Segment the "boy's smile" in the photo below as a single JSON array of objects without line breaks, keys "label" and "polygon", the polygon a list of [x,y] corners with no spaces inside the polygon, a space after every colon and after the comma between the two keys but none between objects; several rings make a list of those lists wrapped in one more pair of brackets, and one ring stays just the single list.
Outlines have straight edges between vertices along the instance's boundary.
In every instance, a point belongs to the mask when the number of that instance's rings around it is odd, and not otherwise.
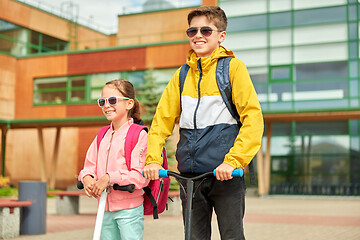
[{"label": "boy's smile", "polygon": [[[225,40],[226,32],[224,31],[220,31],[219,33],[219,30],[213,23],[208,20],[206,16],[197,16],[192,19],[190,23],[189,29],[193,28],[198,29],[196,33],[193,37],[189,37],[190,45],[197,55],[197,57],[206,57],[210,56],[215,49],[219,47],[220,43],[224,41]],[[211,35],[207,36],[204,36],[199,29],[204,28],[204,27],[208,27],[208,28],[212,29]]]}]

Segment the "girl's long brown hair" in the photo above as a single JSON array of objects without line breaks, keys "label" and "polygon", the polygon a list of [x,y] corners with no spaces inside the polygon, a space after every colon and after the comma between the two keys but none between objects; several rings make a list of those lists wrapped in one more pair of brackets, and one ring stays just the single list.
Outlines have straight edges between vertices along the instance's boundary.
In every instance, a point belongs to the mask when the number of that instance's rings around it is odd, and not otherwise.
[{"label": "girl's long brown hair", "polygon": [[142,122],[140,114],[140,105],[139,101],[135,98],[135,91],[134,87],[132,83],[126,80],[120,78],[120,79],[113,80],[106,83],[105,85],[112,85],[125,97],[127,97],[134,100],[134,104],[133,108],[129,110],[128,115],[128,117],[132,117],[133,118],[135,123],[140,123]]}]

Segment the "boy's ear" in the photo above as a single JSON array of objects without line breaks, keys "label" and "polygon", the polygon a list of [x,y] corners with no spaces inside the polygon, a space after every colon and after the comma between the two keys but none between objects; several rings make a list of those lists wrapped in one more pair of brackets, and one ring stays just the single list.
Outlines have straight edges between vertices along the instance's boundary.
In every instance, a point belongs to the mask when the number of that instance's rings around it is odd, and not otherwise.
[{"label": "boy's ear", "polygon": [[222,31],[221,33],[220,31],[219,37],[219,41],[218,39],[219,44],[223,42],[225,39],[226,35],[226,31]]}]

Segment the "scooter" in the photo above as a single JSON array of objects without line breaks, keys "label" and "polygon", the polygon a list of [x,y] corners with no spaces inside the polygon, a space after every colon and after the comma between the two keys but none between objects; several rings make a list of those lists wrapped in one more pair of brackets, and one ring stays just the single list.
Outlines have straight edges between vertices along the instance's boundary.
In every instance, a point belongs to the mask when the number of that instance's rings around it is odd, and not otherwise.
[{"label": "scooter", "polygon": [[[96,220],[93,237],[93,240],[100,240],[101,231],[104,213],[105,211],[106,202],[108,191],[108,189],[112,189],[122,191],[127,191],[130,193],[134,192],[135,188],[135,184],[130,184],[125,186],[121,186],[117,184],[113,184],[115,185],[109,185],[102,193],[100,197],[98,207]],[[83,189],[84,187],[82,182],[78,181],[77,185],[78,189]]]},{"label": "scooter", "polygon": [[[191,234],[192,214],[192,202],[195,194],[194,191],[194,182],[197,181],[202,180],[209,177],[216,176],[216,169],[215,171],[206,173],[190,178],[185,177],[175,172],[167,170],[159,170],[159,177],[168,177],[170,176],[175,177],[176,180],[180,185],[186,196],[187,200],[186,204],[185,221],[185,240],[190,240],[191,238]],[[244,173],[242,169],[236,169],[232,172],[232,176],[237,177],[242,177]],[[186,182],[187,189],[186,191],[183,185],[179,180],[180,179],[185,180]]]}]

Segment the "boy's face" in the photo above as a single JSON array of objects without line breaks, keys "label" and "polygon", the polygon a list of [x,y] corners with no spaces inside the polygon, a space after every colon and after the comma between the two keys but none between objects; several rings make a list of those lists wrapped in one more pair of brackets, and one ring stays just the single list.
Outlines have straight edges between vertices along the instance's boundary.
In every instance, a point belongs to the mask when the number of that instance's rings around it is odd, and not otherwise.
[{"label": "boy's face", "polygon": [[[225,39],[226,33],[225,31],[219,32],[219,30],[213,23],[208,20],[206,16],[196,16],[191,20],[189,28],[190,29],[194,28],[198,29],[197,33],[193,36],[189,36],[189,40],[191,48],[194,50],[197,55],[197,57],[206,57],[210,56],[215,49],[219,47],[220,43],[224,41]],[[199,30],[203,27],[209,27],[214,31],[212,31],[210,36],[204,36]]]}]

